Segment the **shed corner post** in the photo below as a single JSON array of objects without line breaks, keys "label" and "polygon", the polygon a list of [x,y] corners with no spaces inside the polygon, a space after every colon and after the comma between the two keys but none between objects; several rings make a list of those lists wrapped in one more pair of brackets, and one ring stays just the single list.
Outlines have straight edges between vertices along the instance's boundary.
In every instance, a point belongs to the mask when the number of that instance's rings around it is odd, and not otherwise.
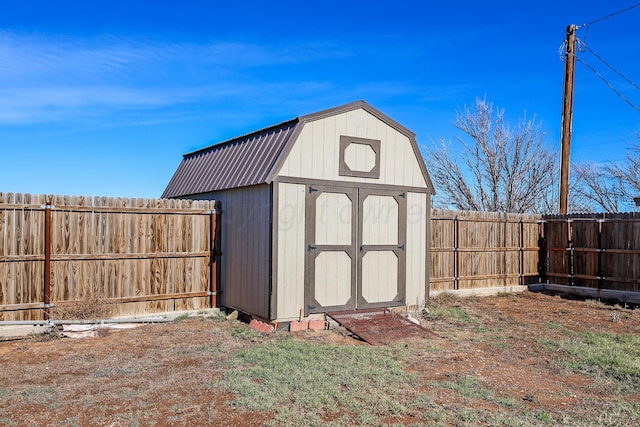
[{"label": "shed corner post", "polygon": [[221,216],[222,212],[220,202],[216,201],[214,207],[210,212],[210,263],[210,276],[209,280],[210,308],[216,308],[218,304],[217,296],[220,292],[218,288],[220,273],[219,260],[222,255],[220,250],[221,236]]}]

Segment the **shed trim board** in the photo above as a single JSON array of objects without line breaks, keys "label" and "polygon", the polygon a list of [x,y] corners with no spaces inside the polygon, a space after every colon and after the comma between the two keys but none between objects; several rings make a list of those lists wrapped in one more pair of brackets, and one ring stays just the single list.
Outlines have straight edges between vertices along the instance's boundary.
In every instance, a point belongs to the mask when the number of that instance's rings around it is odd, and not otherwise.
[{"label": "shed trim board", "polygon": [[428,295],[430,198],[434,190],[413,133],[363,101],[357,102],[303,116],[186,154],[164,192],[163,197],[221,200],[223,211],[221,281],[222,293],[221,304],[267,320],[288,321],[319,312],[424,304]]},{"label": "shed trim board", "polygon": [[[354,182],[344,181],[322,180],[323,185],[328,185],[334,187],[343,187],[352,188],[355,184],[358,188],[367,189],[378,189],[382,188],[400,192],[405,191],[417,193],[433,194],[429,189],[421,187],[406,186],[402,186],[379,184]],[[310,178],[306,178],[286,176],[279,176],[274,182],[274,184],[279,182],[283,183],[287,183],[309,185],[317,184],[320,181]]]}]

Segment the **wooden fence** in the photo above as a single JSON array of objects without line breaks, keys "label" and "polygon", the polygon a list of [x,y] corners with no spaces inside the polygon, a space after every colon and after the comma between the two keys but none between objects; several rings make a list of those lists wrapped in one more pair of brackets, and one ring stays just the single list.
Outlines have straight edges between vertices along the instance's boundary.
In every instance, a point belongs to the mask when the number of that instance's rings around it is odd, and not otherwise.
[{"label": "wooden fence", "polygon": [[[215,201],[81,197],[0,193],[0,320],[37,320],[49,317],[51,307],[78,304],[97,290],[108,301],[114,303],[117,316],[134,315],[215,307],[217,290],[217,262],[220,227]],[[640,292],[640,214],[617,214],[569,216],[548,216],[437,210],[432,211],[430,233],[430,291],[445,291],[505,287],[546,281],[550,283],[635,292]]]},{"label": "wooden fence", "polygon": [[216,284],[216,248],[218,225],[215,201],[81,197],[0,193],[0,320],[28,320],[47,319],[52,307],[83,303],[88,295],[97,292],[114,305],[116,316],[134,315],[203,308],[215,306]]},{"label": "wooden fence", "polygon": [[640,213],[627,213],[625,214],[602,214],[559,216],[561,215],[544,216],[541,229],[542,236],[541,247],[543,260],[541,274],[549,283],[619,291],[640,292]]},{"label": "wooden fence", "polygon": [[448,291],[469,289],[503,287],[538,282],[538,262],[539,248],[538,244],[540,215],[530,215],[478,212],[452,211],[433,209],[431,220],[430,291]]}]

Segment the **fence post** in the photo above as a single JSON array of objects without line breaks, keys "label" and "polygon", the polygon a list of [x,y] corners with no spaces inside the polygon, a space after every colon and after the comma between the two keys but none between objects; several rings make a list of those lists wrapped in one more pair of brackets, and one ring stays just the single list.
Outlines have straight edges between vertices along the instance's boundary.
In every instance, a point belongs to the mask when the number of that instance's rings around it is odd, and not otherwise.
[{"label": "fence post", "polygon": [[546,241],[545,232],[545,224],[546,222],[543,218],[539,223],[539,240],[538,238],[539,254],[538,267],[539,279],[542,283],[546,283],[547,259]]},{"label": "fence post", "polygon": [[52,235],[51,224],[52,210],[53,206],[48,201],[44,207],[44,214],[45,218],[44,225],[44,269],[43,282],[44,290],[43,288],[44,298],[44,320],[50,320],[50,310],[51,276],[51,233]]},{"label": "fence post", "polygon": [[602,234],[602,230],[604,219],[598,219],[598,241],[597,246],[598,244],[597,253],[598,253],[597,262],[598,290],[602,288],[604,284],[604,276],[603,263],[602,261],[604,249],[603,250]]},{"label": "fence post", "polygon": [[569,218],[567,218],[567,228],[568,248],[567,248],[569,256],[569,285],[574,287],[575,283],[575,279],[574,274],[575,274],[574,265],[574,248],[572,240],[572,226],[571,228],[572,220]]},{"label": "fence post", "polygon": [[459,280],[460,282],[459,273],[459,220],[457,214],[454,218],[454,290],[459,290]]},{"label": "fence post", "polygon": [[520,284],[522,287],[525,283],[524,277],[524,222],[522,216],[519,221],[520,228],[519,233],[519,268]]}]

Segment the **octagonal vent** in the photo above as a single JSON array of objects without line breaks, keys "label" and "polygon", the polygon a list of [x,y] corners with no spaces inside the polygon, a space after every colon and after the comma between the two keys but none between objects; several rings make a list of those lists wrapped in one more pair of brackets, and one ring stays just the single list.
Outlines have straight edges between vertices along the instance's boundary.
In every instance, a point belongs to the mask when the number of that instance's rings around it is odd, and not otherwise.
[{"label": "octagonal vent", "polygon": [[352,137],[342,135],[340,138],[340,163],[339,174],[345,176],[379,178],[380,174],[380,148],[381,144],[380,140]]}]

